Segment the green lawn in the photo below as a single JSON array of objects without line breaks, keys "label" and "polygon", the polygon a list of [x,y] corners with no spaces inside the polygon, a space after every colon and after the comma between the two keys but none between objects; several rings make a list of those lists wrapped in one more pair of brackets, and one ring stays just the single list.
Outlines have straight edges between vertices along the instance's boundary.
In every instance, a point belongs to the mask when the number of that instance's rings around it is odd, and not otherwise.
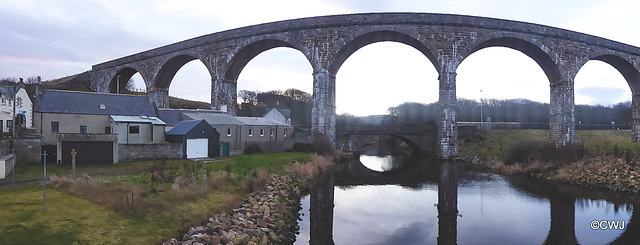
[{"label": "green lawn", "polygon": [[[307,161],[311,156],[306,153],[276,153],[237,156],[217,159],[213,162],[202,163],[198,175],[197,188],[177,190],[173,187],[173,183],[154,183],[155,194],[151,190],[151,174],[147,170],[164,161],[129,162],[111,165],[89,166],[79,166],[77,172],[104,173],[112,174],[82,182],[76,179],[77,186],[57,190],[47,186],[47,211],[42,213],[42,185],[18,187],[13,191],[9,188],[0,189],[0,207],[4,208],[0,215],[0,244],[157,244],[177,236],[189,226],[199,224],[214,213],[227,210],[239,204],[247,190],[241,181],[261,168],[277,174],[284,172],[284,166],[290,163]],[[42,176],[42,164],[28,164],[16,169],[16,178],[36,178]],[[165,161],[165,165],[175,167],[177,176],[185,176],[185,168],[193,168],[201,164],[197,162],[184,159]],[[70,166],[47,165],[48,176],[54,175],[67,176],[71,173]],[[204,181],[206,174],[220,176],[225,176],[219,172],[228,170],[236,179],[220,178],[213,183]],[[122,209],[122,204],[132,192],[136,193],[135,205],[130,209]],[[89,194],[72,190],[87,189]]]},{"label": "green lawn", "polygon": [[[475,135],[468,137],[459,139],[459,152],[461,156],[478,156],[482,158],[503,157],[506,153],[510,146],[517,142],[528,141],[550,141],[550,137],[549,130],[508,130],[496,130],[478,131]],[[597,154],[612,154],[617,144],[619,152],[626,151],[630,151],[640,153],[640,144],[635,143],[631,143],[631,137],[632,135],[630,131],[598,130],[576,130],[576,136],[577,142],[583,144],[588,153]]]},{"label": "green lawn", "polygon": [[32,186],[18,187],[13,191],[9,188],[0,189],[0,206],[3,210],[0,214],[0,244],[148,244],[148,242],[160,242],[163,237],[171,236],[176,231],[160,227],[150,228],[151,224],[139,218],[129,217],[102,206],[93,203],[83,198],[61,191],[48,188],[46,192],[46,212],[43,212],[43,195],[42,186],[36,185]]}]

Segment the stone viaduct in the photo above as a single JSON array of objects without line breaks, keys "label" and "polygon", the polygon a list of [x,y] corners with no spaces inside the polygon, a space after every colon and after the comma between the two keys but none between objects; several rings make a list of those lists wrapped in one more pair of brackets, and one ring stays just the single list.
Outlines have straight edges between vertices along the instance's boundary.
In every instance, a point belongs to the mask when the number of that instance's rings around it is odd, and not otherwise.
[{"label": "stone viaduct", "polygon": [[287,47],[300,51],[309,61],[313,69],[313,96],[312,131],[326,134],[330,139],[335,140],[335,92],[336,74],[345,60],[358,49],[372,43],[390,41],[406,44],[418,50],[430,60],[438,72],[440,113],[437,123],[438,129],[438,152],[441,158],[448,159],[457,155],[456,92],[456,69],[468,56],[481,49],[497,46],[515,49],[532,58],[542,69],[549,80],[551,97],[550,106],[550,137],[558,145],[572,144],[575,140],[574,103],[574,78],[581,67],[589,60],[598,60],[606,62],[618,70],[628,82],[633,95],[633,141],[638,142],[640,138],[640,48],[594,36],[542,25],[499,19],[443,14],[407,13],[369,13],[305,18],[255,25],[211,34],[187,40],[98,64],[92,67],[92,88],[101,93],[115,92],[117,78],[125,82],[138,71],[146,82],[149,99],[160,107],[168,107],[168,89],[172,79],[178,70],[189,61],[200,60],[210,72],[212,87],[211,95],[212,109],[226,108],[228,113],[234,114],[236,110],[236,81],[244,66],[253,58],[262,52],[277,47]]},{"label": "stone viaduct", "polygon": [[338,142],[338,146],[342,145],[344,151],[357,151],[365,147],[372,140],[372,136],[376,136],[387,135],[405,142],[415,153],[435,153],[435,143],[436,135],[438,131],[434,125],[402,125],[400,126],[366,126],[348,127],[342,130],[342,142]]}]

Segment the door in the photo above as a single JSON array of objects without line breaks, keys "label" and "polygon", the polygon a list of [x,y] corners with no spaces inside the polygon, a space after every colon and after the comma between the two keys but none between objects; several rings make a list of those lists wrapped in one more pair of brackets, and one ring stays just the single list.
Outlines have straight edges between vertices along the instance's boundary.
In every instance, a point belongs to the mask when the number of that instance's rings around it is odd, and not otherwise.
[{"label": "door", "polygon": [[230,142],[221,142],[222,144],[222,157],[227,157],[229,156],[230,146]]},{"label": "door", "polygon": [[203,138],[201,139],[187,139],[186,143],[187,153],[187,158],[204,158],[208,157],[208,140],[207,138]]},{"label": "door", "polygon": [[76,164],[113,164],[113,142],[89,141],[63,141],[62,144],[62,158],[63,164],[71,164],[71,153],[74,148],[76,151]]}]

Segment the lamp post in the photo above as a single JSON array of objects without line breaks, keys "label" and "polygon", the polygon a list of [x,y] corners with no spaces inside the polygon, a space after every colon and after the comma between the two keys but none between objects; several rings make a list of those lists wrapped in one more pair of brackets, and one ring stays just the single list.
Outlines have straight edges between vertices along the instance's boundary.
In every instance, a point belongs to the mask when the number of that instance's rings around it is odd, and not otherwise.
[{"label": "lamp post", "polygon": [[483,122],[483,107],[482,94],[482,90],[480,90],[480,113],[481,119],[480,117],[481,121],[480,119],[481,125]]},{"label": "lamp post", "polygon": [[117,78],[117,82],[116,93],[119,94],[119,87],[120,79],[121,75],[118,75]]}]

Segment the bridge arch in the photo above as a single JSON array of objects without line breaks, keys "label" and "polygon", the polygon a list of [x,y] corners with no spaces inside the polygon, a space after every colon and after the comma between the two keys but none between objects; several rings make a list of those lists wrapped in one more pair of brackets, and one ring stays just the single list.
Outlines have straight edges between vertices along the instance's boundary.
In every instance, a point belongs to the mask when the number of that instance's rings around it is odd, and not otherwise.
[{"label": "bridge arch", "polygon": [[552,57],[556,57],[553,53],[542,45],[538,44],[534,39],[522,36],[503,34],[496,34],[481,38],[480,38],[472,42],[459,54],[460,61],[458,65],[462,63],[467,57],[476,52],[485,48],[494,47],[504,47],[513,49],[521,52],[535,61],[543,71],[551,83],[562,81],[562,74],[557,64]]},{"label": "bridge arch", "polygon": [[438,72],[441,70],[435,54],[433,53],[437,51],[435,48],[431,47],[420,40],[420,36],[416,33],[412,33],[395,30],[376,30],[355,35],[351,40],[346,40],[344,45],[336,52],[330,62],[328,71],[331,75],[335,76],[342,65],[351,55],[361,48],[370,44],[387,41],[402,43],[412,47],[416,49],[426,56],[432,63]]},{"label": "bridge arch", "polygon": [[[126,84],[135,74],[140,72],[136,69],[131,67],[125,67],[123,68],[118,70],[112,77],[109,83],[108,92],[109,93],[118,93],[118,90],[121,92],[126,85]],[[119,81],[119,86],[120,88],[118,89],[118,79]],[[142,76],[143,78],[144,80],[144,76]],[[146,85],[146,80],[145,83]]]},{"label": "bridge arch", "polygon": [[[302,47],[282,38],[268,37],[260,40],[249,42],[239,48],[238,50],[229,61],[224,73],[224,80],[227,82],[236,82],[242,70],[251,60],[261,53],[274,48],[282,47],[291,48],[299,51],[309,60],[309,56],[304,52]],[[310,62],[311,66],[315,69],[313,62]]]},{"label": "bridge arch", "polygon": [[169,89],[171,83],[173,79],[179,70],[185,65],[193,60],[197,60],[198,58],[192,55],[186,54],[179,54],[167,60],[160,68],[156,76],[153,84],[147,84],[148,90],[159,89]]},{"label": "bridge arch", "polygon": [[[596,60],[604,62],[610,65],[620,72],[625,79],[629,86],[633,94],[640,93],[640,71],[633,65],[631,61],[623,57],[617,55],[604,53],[596,53],[588,60]],[[582,64],[582,66],[587,63],[586,62]]]}]

